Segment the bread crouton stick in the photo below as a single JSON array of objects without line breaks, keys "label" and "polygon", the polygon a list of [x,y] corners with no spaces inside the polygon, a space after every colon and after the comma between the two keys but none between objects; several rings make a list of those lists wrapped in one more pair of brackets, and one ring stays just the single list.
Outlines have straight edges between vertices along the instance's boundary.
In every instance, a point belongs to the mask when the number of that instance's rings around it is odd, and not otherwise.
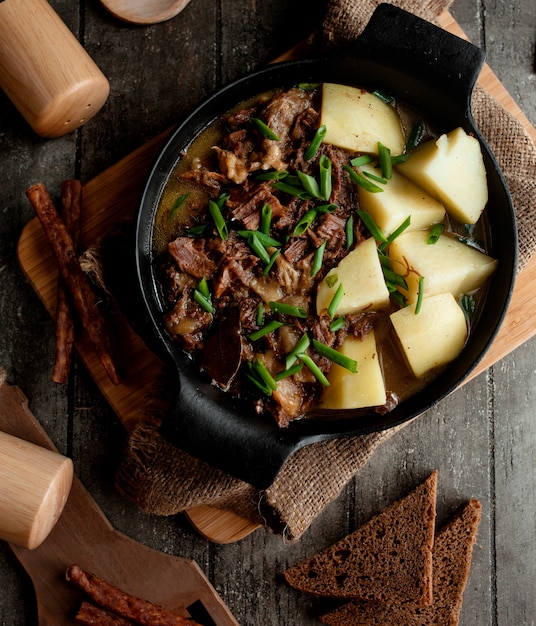
[{"label": "bread crouton stick", "polygon": [[[59,384],[66,384],[71,366],[75,331],[75,325],[71,302],[61,274],[58,278],[56,318],[56,346],[54,367],[51,380]],[[72,240],[73,246],[77,253],[80,231],[81,212],[82,202],[82,183],[78,180],[66,180],[62,182],[61,190],[62,206],[61,215],[67,231]]]},{"label": "bread crouton stick", "polygon": [[111,342],[106,327],[105,321],[98,307],[97,297],[93,291],[86,276],[80,267],[73,243],[45,187],[41,182],[27,189],[26,193],[39,219],[48,239],[59,266],[61,275],[70,293],[76,310],[94,348],[111,381],[115,384],[119,384],[120,380],[111,352]]},{"label": "bread crouton stick", "polygon": [[192,620],[183,617],[147,601],[128,594],[109,583],[83,570],[78,565],[71,565],[66,571],[66,579],[88,595],[94,603],[109,611],[143,626],[199,626]]},{"label": "bread crouton stick", "polygon": [[75,618],[75,622],[89,626],[130,626],[132,622],[119,616],[113,614],[103,609],[88,602],[83,602]]}]

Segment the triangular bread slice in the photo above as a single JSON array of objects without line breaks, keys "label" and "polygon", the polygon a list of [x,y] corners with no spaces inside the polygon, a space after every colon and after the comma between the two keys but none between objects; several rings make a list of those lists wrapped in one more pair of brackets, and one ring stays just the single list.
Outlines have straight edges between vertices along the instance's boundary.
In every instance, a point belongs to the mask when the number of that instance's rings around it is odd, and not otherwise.
[{"label": "triangular bread slice", "polygon": [[433,574],[433,604],[427,607],[421,607],[412,602],[400,604],[382,605],[368,602],[352,601],[321,617],[322,622],[331,626],[413,626],[456,626],[459,622],[463,594],[469,574],[471,564],[473,548],[476,538],[481,517],[481,503],[473,498],[436,535],[433,556],[434,569]]},{"label": "triangular bread slice", "polygon": [[286,570],[285,577],[288,583],[298,590],[315,595],[382,602],[412,601],[424,607],[432,602],[432,555],[436,513],[437,471],[433,471],[427,480],[402,499],[388,506],[368,522],[346,537],[320,553]]}]

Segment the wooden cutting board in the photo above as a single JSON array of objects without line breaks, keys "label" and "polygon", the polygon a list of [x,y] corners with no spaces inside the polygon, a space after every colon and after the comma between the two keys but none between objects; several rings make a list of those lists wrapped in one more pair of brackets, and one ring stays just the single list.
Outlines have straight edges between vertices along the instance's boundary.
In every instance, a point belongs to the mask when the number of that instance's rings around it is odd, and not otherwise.
[{"label": "wooden cutting board", "polygon": [[[65,581],[65,572],[70,565],[75,564],[118,587],[128,593],[147,600],[187,617],[191,617],[204,626],[239,626],[236,621],[196,563],[190,559],[178,557],[154,550],[127,537],[114,529],[80,481],[75,477],[66,505],[56,525],[43,543],[33,550],[11,544],[12,549],[32,580],[36,594],[39,626],[66,626],[74,623],[73,618],[81,603],[82,595]],[[27,400],[21,390],[0,381],[0,430],[40,446],[54,450],[54,446],[27,406]]]},{"label": "wooden cutting board", "polygon": [[[151,165],[168,133],[164,133],[140,148],[84,185],[84,218],[82,228],[82,244],[86,246],[96,241],[116,224],[129,219],[134,215],[142,186]],[[128,352],[130,364],[123,383],[117,386],[112,385],[87,340],[83,338],[76,344],[82,360],[106,398],[127,430],[131,431],[140,417],[140,410],[150,393],[155,379],[164,373],[165,365],[140,339],[125,320],[120,327],[119,340]],[[483,360],[471,376],[476,376],[536,334],[536,327],[530,314],[536,302],[536,294],[533,287],[536,276],[536,255],[518,276],[511,304],[500,332]],[[51,314],[55,314],[57,275],[57,267],[39,222],[36,217],[23,229],[18,246],[19,260],[24,272]],[[186,515],[199,533],[215,542],[226,543],[238,540],[258,527],[232,513],[201,505],[189,510]],[[536,143],[536,131],[487,65],[483,68],[479,81],[507,110],[522,122]],[[444,28],[464,38],[462,31],[449,12],[442,14],[440,21]],[[307,54],[307,47],[299,46],[278,60]]]}]

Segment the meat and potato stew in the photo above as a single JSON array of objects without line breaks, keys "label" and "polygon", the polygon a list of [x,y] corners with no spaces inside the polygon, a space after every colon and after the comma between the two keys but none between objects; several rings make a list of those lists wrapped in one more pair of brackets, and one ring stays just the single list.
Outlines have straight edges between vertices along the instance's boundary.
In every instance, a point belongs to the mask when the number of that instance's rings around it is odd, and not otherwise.
[{"label": "meat and potato stew", "polygon": [[339,409],[385,413],[423,387],[463,350],[488,279],[498,264],[486,251],[485,207],[487,200],[486,174],[478,141],[459,128],[440,135],[410,110],[382,94],[340,84],[300,85],[265,93],[230,110],[198,135],[180,158],[160,200],[155,227],[155,255],[158,262],[166,328],[173,339],[198,364],[200,372],[227,393],[250,399],[257,413],[270,413],[282,428],[292,420]]}]

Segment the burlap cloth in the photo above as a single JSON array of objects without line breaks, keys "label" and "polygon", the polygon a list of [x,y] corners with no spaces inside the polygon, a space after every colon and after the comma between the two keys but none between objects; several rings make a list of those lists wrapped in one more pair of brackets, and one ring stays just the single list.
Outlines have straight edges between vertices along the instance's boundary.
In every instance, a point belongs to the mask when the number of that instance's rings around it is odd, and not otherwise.
[{"label": "burlap cloth", "polygon": [[[274,483],[267,490],[261,490],[221,472],[171,445],[160,436],[158,429],[161,416],[146,414],[130,436],[125,457],[118,471],[116,483],[119,491],[146,512],[164,516],[176,514],[195,506],[203,504],[232,511],[253,522],[263,525],[291,541],[297,540],[326,506],[338,496],[345,485],[367,462],[381,444],[394,435],[400,427],[375,434],[313,444],[296,452],[285,465]],[[525,265],[535,249],[534,200],[536,196],[536,148],[523,127],[486,92],[477,86],[473,98],[473,112],[476,123],[499,162],[512,194],[516,210],[520,240],[519,270]],[[361,32],[380,0],[331,0],[315,40],[326,50],[349,42]],[[400,0],[392,3],[432,22],[452,4],[449,0]]]}]

